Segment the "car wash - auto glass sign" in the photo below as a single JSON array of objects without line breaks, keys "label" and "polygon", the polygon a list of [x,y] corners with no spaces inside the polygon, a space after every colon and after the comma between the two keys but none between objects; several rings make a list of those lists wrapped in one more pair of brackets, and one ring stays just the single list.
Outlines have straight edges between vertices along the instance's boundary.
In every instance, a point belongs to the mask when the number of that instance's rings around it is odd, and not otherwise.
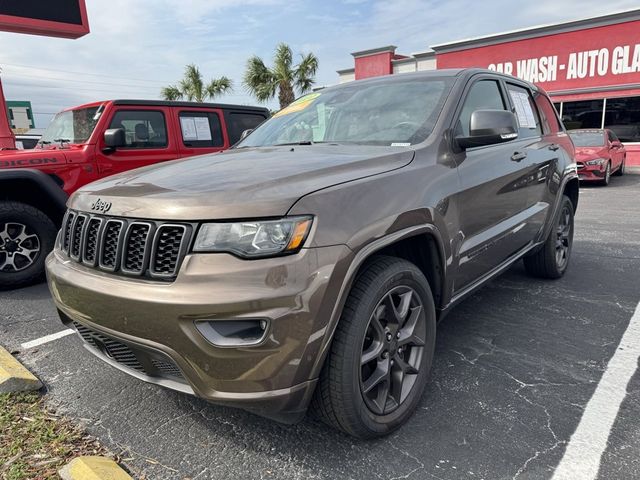
[{"label": "car wash - auto glass sign", "polygon": [[548,91],[557,91],[640,84],[640,21],[628,22],[536,37],[497,44],[438,54],[438,68],[481,67],[513,75],[540,85]]},{"label": "car wash - auto glass sign", "polygon": [[68,38],[78,38],[89,33],[89,27],[86,10],[85,0],[0,0],[0,31],[6,31],[39,35],[63,37]]}]

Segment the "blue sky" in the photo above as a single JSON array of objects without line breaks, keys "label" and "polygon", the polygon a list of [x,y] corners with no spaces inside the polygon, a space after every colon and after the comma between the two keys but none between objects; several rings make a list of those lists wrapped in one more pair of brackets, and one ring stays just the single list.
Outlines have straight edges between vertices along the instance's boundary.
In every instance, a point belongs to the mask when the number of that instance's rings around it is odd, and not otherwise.
[{"label": "blue sky", "polygon": [[[637,7],[637,0],[613,0],[606,2],[595,0],[538,0],[528,3],[503,0],[476,1],[364,0],[137,0],[86,0],[92,33],[78,40],[57,39],[0,32],[0,69],[7,100],[31,100],[36,114],[36,126],[45,128],[54,113],[66,107],[107,98],[158,98],[161,87],[181,79],[185,63],[196,63],[206,78],[227,75],[234,81],[235,92],[215,100],[232,103],[256,103],[240,84],[247,57],[257,53],[269,63],[277,42],[287,42],[296,53],[312,51],[319,59],[318,85],[330,85],[338,82],[335,70],[354,66],[350,52],[392,44],[398,45],[398,53],[406,54],[425,50],[433,44],[542,24],[600,15]],[[266,105],[275,108],[276,101]]]}]

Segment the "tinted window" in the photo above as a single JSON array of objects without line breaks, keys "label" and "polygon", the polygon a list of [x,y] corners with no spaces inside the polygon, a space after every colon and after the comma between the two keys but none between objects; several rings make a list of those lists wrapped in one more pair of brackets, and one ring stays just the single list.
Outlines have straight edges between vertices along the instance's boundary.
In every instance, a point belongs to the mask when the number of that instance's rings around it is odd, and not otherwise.
[{"label": "tinted window", "polygon": [[640,142],[640,97],[634,97],[612,98],[607,99],[605,122],[605,128],[608,128],[615,133],[618,138],[623,142]]},{"label": "tinted window", "polygon": [[562,119],[565,126],[568,130],[586,128],[592,128],[601,129],[603,109],[604,103],[602,99],[598,100],[594,100],[571,102],[564,102],[562,111],[564,115]]},{"label": "tinted window", "polygon": [[222,133],[220,120],[217,114],[213,112],[180,112],[179,117],[183,144],[187,147],[222,147],[224,144]]},{"label": "tinted window", "polygon": [[555,134],[562,130],[560,126],[556,110],[547,97],[539,92],[534,95],[536,105],[537,105],[539,111],[544,132],[548,134]]},{"label": "tinted window", "polygon": [[541,135],[542,132],[538,112],[530,92],[526,89],[512,84],[508,84],[507,89],[513,105],[517,119],[519,128],[519,138],[527,138]]},{"label": "tinted window", "polygon": [[120,110],[115,113],[109,128],[124,128],[126,141],[125,148],[159,148],[167,146],[167,133],[165,119],[163,113],[159,111],[143,110]]},{"label": "tinted window", "polygon": [[605,143],[604,139],[604,135],[602,131],[570,131],[569,133],[573,141],[575,146],[580,147],[603,146]]},{"label": "tinted window", "polygon": [[482,80],[474,84],[471,88],[467,96],[458,120],[457,131],[457,135],[469,136],[470,128],[470,122],[472,113],[477,110],[489,109],[506,110],[505,104],[500,91],[498,83],[492,80]]},{"label": "tinted window", "polygon": [[226,117],[229,138],[230,144],[234,144],[238,141],[245,130],[253,129],[260,125],[265,119],[265,117],[261,115],[252,113],[234,112],[229,112]]}]

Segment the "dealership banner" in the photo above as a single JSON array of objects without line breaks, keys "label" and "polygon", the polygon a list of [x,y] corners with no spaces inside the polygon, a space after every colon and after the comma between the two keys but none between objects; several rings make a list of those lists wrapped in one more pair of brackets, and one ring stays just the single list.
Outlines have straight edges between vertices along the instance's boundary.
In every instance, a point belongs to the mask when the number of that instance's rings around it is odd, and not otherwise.
[{"label": "dealership banner", "polygon": [[617,86],[640,86],[640,20],[618,24],[523,39],[485,46],[473,47],[462,50],[437,54],[438,68],[481,67],[513,75],[540,85],[548,91],[568,91]]}]

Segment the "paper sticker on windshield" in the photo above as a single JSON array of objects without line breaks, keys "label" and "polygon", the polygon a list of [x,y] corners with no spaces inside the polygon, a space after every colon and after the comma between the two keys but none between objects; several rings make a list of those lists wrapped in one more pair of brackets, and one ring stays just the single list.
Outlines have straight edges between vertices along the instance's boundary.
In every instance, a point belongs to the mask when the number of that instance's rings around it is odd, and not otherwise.
[{"label": "paper sticker on windshield", "polygon": [[321,95],[321,93],[313,93],[300,98],[292,103],[288,106],[273,115],[273,117],[277,117],[301,111],[305,109],[312,104],[315,99]]}]

